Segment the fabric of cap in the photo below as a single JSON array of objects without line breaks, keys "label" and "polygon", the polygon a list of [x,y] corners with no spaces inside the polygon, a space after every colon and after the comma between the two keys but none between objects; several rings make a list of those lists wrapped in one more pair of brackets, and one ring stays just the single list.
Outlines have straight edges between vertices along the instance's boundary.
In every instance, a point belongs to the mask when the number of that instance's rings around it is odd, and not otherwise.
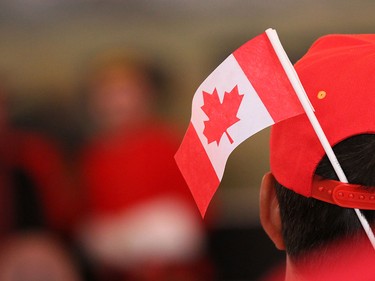
[{"label": "fabric of cap", "polygon": [[[329,141],[332,146],[349,137],[365,133],[375,133],[375,34],[366,34],[364,35],[327,35],[317,40],[308,51],[304,57],[295,64],[295,68],[313,106],[317,117]],[[284,186],[306,197],[310,197],[313,176],[316,168],[325,153],[305,114],[296,117],[283,121],[273,126],[271,130],[270,154],[271,170],[277,181]]]}]

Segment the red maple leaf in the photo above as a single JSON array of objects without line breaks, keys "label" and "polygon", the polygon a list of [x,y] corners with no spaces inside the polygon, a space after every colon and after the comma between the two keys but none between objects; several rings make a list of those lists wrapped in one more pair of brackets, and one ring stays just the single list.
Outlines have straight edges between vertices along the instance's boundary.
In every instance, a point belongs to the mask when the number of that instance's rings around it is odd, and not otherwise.
[{"label": "red maple leaf", "polygon": [[204,104],[201,108],[208,117],[210,119],[204,122],[205,127],[203,133],[206,137],[209,143],[216,141],[218,146],[224,133],[228,136],[230,142],[233,143],[233,140],[228,133],[227,129],[236,123],[240,120],[237,116],[238,110],[240,105],[242,101],[243,95],[240,95],[238,91],[238,86],[236,86],[229,92],[225,92],[223,101],[221,104],[216,88],[214,90],[212,94],[203,91]]}]

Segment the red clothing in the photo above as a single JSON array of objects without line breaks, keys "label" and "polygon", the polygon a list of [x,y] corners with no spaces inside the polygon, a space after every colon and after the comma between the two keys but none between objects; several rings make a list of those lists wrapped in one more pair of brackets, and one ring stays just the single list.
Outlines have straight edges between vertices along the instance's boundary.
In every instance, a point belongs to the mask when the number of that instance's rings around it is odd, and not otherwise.
[{"label": "red clothing", "polygon": [[[16,214],[20,209],[27,210],[22,205],[27,205],[31,199],[23,198],[20,203],[20,198],[27,196],[31,194],[37,206],[29,206],[31,209],[40,208],[42,218],[37,218],[42,221],[43,226],[56,231],[66,231],[71,228],[77,214],[77,206],[75,199],[72,181],[70,181],[63,159],[62,155],[57,146],[51,140],[34,133],[16,131],[12,131],[5,134],[0,142],[1,192],[2,193],[1,200],[6,204],[1,206],[3,215],[1,228],[3,232],[7,232],[21,223],[16,221],[20,215],[24,218],[29,214]],[[31,224],[34,222],[30,221],[27,223]]]},{"label": "red clothing", "polygon": [[160,196],[168,195],[177,196],[189,202],[193,203],[191,195],[174,161],[174,155],[178,147],[178,143],[168,128],[159,123],[152,123],[130,132],[122,132],[112,136],[95,140],[85,151],[83,158],[83,180],[89,194],[90,210],[95,215],[108,215],[120,212],[138,203]]}]

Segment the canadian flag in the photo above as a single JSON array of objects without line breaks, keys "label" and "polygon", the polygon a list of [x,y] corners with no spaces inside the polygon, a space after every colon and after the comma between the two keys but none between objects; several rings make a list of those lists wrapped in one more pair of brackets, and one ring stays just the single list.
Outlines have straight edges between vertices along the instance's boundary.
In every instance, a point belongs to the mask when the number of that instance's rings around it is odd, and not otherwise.
[{"label": "canadian flag", "polygon": [[197,90],[193,98],[191,120],[181,145],[175,156],[176,161],[189,187],[202,215],[206,213],[207,207],[219,185],[223,175],[226,162],[231,152],[242,142],[257,132],[275,123],[302,113],[303,109],[294,90],[266,33],[263,33],[244,44],[221,63],[206,79]]}]

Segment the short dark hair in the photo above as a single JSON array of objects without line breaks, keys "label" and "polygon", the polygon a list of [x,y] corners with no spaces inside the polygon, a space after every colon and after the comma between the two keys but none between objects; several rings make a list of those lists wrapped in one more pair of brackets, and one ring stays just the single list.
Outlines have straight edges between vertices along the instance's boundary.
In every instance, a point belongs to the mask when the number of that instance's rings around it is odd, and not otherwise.
[{"label": "short dark hair", "polygon": [[[359,233],[364,233],[360,223],[353,209],[344,208],[311,198],[304,197],[281,185],[276,183],[275,188],[277,197],[279,202],[282,225],[283,236],[286,247],[286,251],[291,259],[297,259],[302,255],[306,254],[314,250],[318,250],[339,239],[351,238]],[[347,139],[334,146],[333,149],[350,183],[371,187],[375,187],[375,135],[371,134],[362,134]],[[316,174],[326,178],[338,180],[336,175],[326,155],[320,162],[316,170]],[[362,211],[370,224],[374,224],[375,220],[375,211]]]}]

